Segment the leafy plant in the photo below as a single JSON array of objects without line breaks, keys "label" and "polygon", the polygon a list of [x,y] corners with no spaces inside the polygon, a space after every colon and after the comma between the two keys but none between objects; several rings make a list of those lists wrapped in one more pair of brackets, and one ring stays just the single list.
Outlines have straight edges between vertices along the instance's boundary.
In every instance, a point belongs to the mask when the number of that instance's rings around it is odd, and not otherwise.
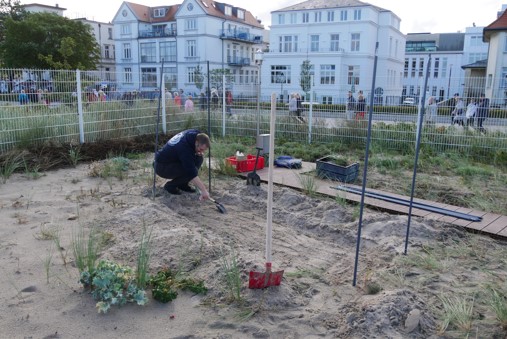
[{"label": "leafy plant", "polygon": [[150,278],[149,283],[152,288],[152,294],[154,299],[164,303],[170,302],[176,298],[178,294],[177,289],[188,290],[197,294],[206,294],[207,290],[203,281],[190,278],[178,279],[177,275],[173,273],[170,269],[166,268],[160,271],[154,276]]},{"label": "leafy plant", "polygon": [[90,286],[92,295],[97,302],[96,306],[99,313],[106,313],[112,305],[116,305],[120,306],[132,301],[140,305],[145,305],[148,301],[144,290],[139,288],[136,284],[134,275],[131,268],[108,260],[101,260],[93,273],[87,271],[81,272],[80,281],[85,286]]},{"label": "leafy plant", "polygon": [[441,324],[440,329],[442,333],[446,331],[451,325],[458,329],[467,333],[469,333],[471,329],[472,325],[472,317],[474,305],[474,298],[443,297],[442,296],[441,300],[443,307],[443,320]]},{"label": "leafy plant", "polygon": [[315,176],[312,174],[306,175],[308,174],[303,174],[299,175],[298,173],[298,179],[302,187],[303,192],[309,196],[311,197],[315,196],[317,187],[315,179]]},{"label": "leafy plant", "polygon": [[74,149],[72,145],[70,145],[68,156],[70,162],[73,167],[76,167],[79,161],[83,159],[82,158],[80,152],[80,147],[75,148]]}]

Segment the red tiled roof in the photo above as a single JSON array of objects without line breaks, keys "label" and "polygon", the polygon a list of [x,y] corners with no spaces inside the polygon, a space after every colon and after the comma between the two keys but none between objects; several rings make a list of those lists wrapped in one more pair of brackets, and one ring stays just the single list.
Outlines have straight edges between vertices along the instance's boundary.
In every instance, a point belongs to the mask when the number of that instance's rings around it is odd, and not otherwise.
[{"label": "red tiled roof", "polygon": [[487,26],[483,29],[483,41],[485,42],[489,42],[491,36],[494,32],[503,31],[507,31],[507,11],[504,11],[494,22]]},{"label": "red tiled roof", "polygon": [[[260,28],[263,28],[264,26],[258,22],[258,21],[252,14],[252,13],[242,8],[223,3],[210,0],[197,0],[197,2],[205,12],[209,15],[225,19],[242,23]],[[220,8],[224,8],[225,5],[230,6],[231,8],[243,10],[245,14],[245,18],[241,19],[234,15],[234,10],[232,16],[225,15]]]},{"label": "red tiled roof", "polygon": [[[126,4],[132,11],[140,21],[149,22],[160,22],[175,21],[175,15],[180,5],[163,6],[158,6],[150,7],[143,5],[138,4],[129,2],[125,2]],[[165,16],[161,17],[153,18],[150,12],[153,8],[160,8],[163,7],[168,9]]]}]

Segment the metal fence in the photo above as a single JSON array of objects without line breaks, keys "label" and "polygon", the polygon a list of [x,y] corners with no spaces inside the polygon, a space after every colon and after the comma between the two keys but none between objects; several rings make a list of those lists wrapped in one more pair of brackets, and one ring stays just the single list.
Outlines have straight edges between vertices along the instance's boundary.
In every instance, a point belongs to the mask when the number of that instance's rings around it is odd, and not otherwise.
[{"label": "metal fence", "polygon": [[[237,78],[229,78],[218,84],[214,83],[206,91],[209,75],[204,73],[200,88],[187,77],[180,79],[164,72],[161,92],[157,75],[131,74],[130,83],[125,82],[125,75],[109,74],[107,79],[102,79],[99,72],[26,70],[0,69],[0,153],[15,147],[48,140],[75,144],[134,137],[155,132],[160,95],[160,132],[173,133],[193,126],[208,131],[212,137],[233,136],[254,138],[260,134],[269,133],[270,93],[259,92],[259,83],[236,84]],[[427,105],[419,105],[420,97],[415,95],[414,104],[403,105],[404,97],[401,92],[394,104],[384,106],[382,98],[372,98],[367,88],[363,89],[366,102],[365,115],[358,105],[347,111],[347,90],[338,90],[335,97],[321,96],[313,91],[307,94],[295,87],[278,93],[276,137],[303,143],[338,142],[345,144],[361,144],[366,138],[369,105],[373,102],[372,145],[384,148],[403,150],[414,148],[418,114],[427,111]],[[481,130],[477,129],[477,119],[471,119],[463,126],[450,123],[455,101],[437,97],[436,116],[430,118],[425,114],[421,145],[439,152],[448,150],[459,151],[465,154],[472,152],[487,159],[495,152],[507,152],[507,116],[504,106],[492,106]],[[292,94],[297,92],[303,97],[295,111],[289,110]],[[465,111],[472,97],[464,98]],[[481,83],[484,79],[474,79],[473,83]],[[473,99],[480,89],[476,88]],[[249,88],[244,93],[240,88]],[[493,97],[490,102],[498,102]],[[357,93],[353,93],[357,101]]]}]

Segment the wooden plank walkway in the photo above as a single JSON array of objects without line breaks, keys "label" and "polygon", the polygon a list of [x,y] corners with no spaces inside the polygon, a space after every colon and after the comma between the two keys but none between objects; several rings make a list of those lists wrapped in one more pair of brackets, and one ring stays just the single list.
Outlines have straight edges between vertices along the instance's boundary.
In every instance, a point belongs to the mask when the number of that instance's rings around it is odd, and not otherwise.
[{"label": "wooden plank walkway", "polygon": [[[459,207],[436,202],[419,199],[413,201],[425,204],[482,217],[481,222],[474,222],[428,211],[415,208],[412,209],[412,215],[445,222],[455,225],[467,228],[474,231],[502,237],[507,237],[507,216]],[[315,163],[303,162],[301,169],[274,168],[273,175],[273,183],[301,190],[302,186],[300,176],[304,173],[317,170]],[[315,178],[316,192],[333,197],[337,197],[356,202],[360,202],[362,195],[338,190],[332,188],[342,184],[338,181],[327,180]],[[393,203],[370,197],[365,197],[364,201],[366,205],[399,214],[408,214],[409,207]],[[384,192],[367,188],[367,191],[376,193],[385,194],[398,198],[409,200],[409,197]],[[263,182],[268,182],[268,168],[266,167],[257,171]],[[362,187],[348,184],[347,185],[361,190]],[[246,178],[247,173],[240,173]]]}]

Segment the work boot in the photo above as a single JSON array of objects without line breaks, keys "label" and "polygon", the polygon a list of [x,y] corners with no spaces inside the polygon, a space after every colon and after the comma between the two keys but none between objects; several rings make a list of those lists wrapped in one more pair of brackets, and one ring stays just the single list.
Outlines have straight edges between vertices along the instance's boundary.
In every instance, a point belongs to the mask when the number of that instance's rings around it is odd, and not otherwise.
[{"label": "work boot", "polygon": [[171,194],[176,195],[181,195],[182,192],[181,191],[178,187],[166,184],[164,187],[165,190]]},{"label": "work boot", "polygon": [[183,191],[191,193],[195,193],[196,191],[196,189],[192,187],[187,184],[183,184],[185,185],[181,185],[177,187],[179,189]]}]

